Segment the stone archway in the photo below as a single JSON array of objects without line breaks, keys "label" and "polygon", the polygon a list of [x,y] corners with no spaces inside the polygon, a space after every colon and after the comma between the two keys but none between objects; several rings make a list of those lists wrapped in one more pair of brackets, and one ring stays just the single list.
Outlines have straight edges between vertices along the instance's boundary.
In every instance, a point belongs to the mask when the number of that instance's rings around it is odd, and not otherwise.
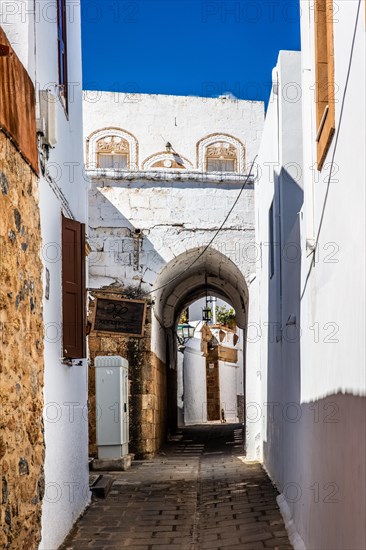
[{"label": "stone archway", "polygon": [[[165,350],[165,361],[167,377],[166,406],[166,420],[168,432],[173,432],[177,426],[177,406],[176,402],[177,384],[177,342],[175,334],[177,322],[180,314],[183,309],[196,300],[205,296],[207,292],[225,300],[235,309],[238,327],[243,329],[245,335],[247,326],[249,297],[247,284],[244,275],[234,263],[225,255],[213,248],[198,247],[181,254],[170,261],[161,271],[155,282],[155,288],[152,292],[154,305],[152,318],[153,330],[152,347],[159,356],[159,350]],[[245,381],[245,346],[244,344],[243,379]],[[165,408],[162,402],[159,408]],[[245,384],[243,401],[245,400]]]}]

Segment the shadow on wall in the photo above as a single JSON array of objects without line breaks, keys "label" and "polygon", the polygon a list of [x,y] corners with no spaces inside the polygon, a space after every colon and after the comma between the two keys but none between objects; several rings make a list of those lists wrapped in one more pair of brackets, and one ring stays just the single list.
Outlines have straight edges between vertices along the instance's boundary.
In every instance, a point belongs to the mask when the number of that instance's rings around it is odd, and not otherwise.
[{"label": "shadow on wall", "polygon": [[151,288],[157,275],[165,264],[165,262],[152,243],[140,228],[134,227],[122,213],[108,198],[108,192],[110,188],[104,188],[104,192],[95,187],[90,191],[89,198],[90,209],[89,216],[89,224],[90,228],[89,241],[92,251],[89,257],[89,273],[91,286],[101,287],[118,284],[123,286],[127,284],[138,289],[145,283],[147,289]]},{"label": "shadow on wall", "polygon": [[[300,363],[305,340],[301,337],[300,324],[301,302],[301,249],[299,219],[298,213],[303,203],[303,191],[287,173],[282,172],[275,183],[275,191],[272,206],[269,213],[269,227],[277,246],[269,248],[270,277],[268,283],[268,364],[266,405],[267,425],[266,440],[264,444],[264,461],[273,481],[284,496],[290,509],[296,528],[308,549],[328,549],[341,550],[348,548],[363,550],[366,546],[364,515],[366,504],[366,473],[365,469],[366,451],[365,431],[366,415],[366,397],[340,392],[306,403],[301,399],[301,373],[308,365]],[[320,342],[319,346],[328,345]]]},{"label": "shadow on wall", "polygon": [[[293,403],[300,404],[301,395],[300,336],[301,250],[299,214],[303,203],[303,190],[287,171],[282,168],[280,174],[275,177],[273,201],[268,215],[268,240],[270,244],[268,248],[268,264],[269,268],[268,287],[268,350],[267,403]],[[268,406],[267,435],[264,445],[264,459],[276,482],[281,484],[283,479],[282,468],[274,466],[286,444],[285,439],[292,436],[282,429],[281,420],[274,417],[274,406]],[[297,461],[299,457],[288,457]]]},{"label": "shadow on wall", "polygon": [[[95,186],[90,192],[90,228],[89,241],[92,251],[89,256],[89,286],[94,289],[94,296],[98,295],[98,289],[104,291],[102,296],[117,298],[118,294],[134,299],[143,299],[147,301],[147,312],[143,337],[134,337],[121,334],[106,334],[92,331],[89,337],[89,347],[92,364],[96,355],[119,355],[129,360],[130,451],[140,458],[145,458],[155,453],[166,436],[166,392],[167,384],[165,363],[153,353],[151,343],[152,315],[151,298],[148,292],[156,277],[155,270],[160,270],[165,263],[152,244],[139,228],[135,228],[119,210],[108,199],[108,188],[104,188],[104,193]],[[91,455],[96,456],[96,429],[95,372],[92,366],[89,377],[89,451]]]}]

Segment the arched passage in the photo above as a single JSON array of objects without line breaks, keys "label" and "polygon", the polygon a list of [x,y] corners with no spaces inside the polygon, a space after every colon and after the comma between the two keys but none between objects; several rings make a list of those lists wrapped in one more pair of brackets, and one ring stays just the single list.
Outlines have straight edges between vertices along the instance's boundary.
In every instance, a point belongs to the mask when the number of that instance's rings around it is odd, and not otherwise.
[{"label": "arched passage", "polygon": [[189,250],[170,261],[163,269],[155,282],[155,303],[154,310],[165,328],[173,328],[180,312],[185,306],[197,299],[204,296],[206,291],[206,278],[208,291],[229,302],[237,312],[237,323],[240,328],[245,329],[247,320],[248,296],[248,288],[243,274],[235,264],[226,256],[214,248],[210,248],[206,250],[202,247]]},{"label": "arched passage", "polygon": [[[179,316],[183,309],[199,298],[204,297],[206,293],[211,294],[226,301],[235,309],[237,324],[246,333],[249,297],[248,290],[244,275],[230,259],[219,251],[213,248],[198,247],[181,254],[169,262],[162,270],[156,280],[154,293],[153,346],[159,356],[164,352],[167,371],[167,426],[170,433],[177,428],[177,408],[176,404],[177,376],[176,362],[177,354],[177,342],[175,334]],[[244,359],[243,363],[245,371],[245,343],[244,346]]]}]

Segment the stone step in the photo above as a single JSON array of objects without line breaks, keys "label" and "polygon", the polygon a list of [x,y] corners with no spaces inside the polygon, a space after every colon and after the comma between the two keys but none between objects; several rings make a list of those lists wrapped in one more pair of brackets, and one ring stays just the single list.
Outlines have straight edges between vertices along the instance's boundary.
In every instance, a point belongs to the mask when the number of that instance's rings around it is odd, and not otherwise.
[{"label": "stone step", "polygon": [[93,495],[99,498],[106,498],[115,480],[112,476],[104,475],[99,475],[90,487]]}]

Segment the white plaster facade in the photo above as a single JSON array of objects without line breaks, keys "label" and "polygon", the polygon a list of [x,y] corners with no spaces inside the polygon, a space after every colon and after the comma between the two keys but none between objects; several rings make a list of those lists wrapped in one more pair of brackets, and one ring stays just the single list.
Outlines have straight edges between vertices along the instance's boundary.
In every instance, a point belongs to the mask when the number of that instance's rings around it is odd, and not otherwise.
[{"label": "white plaster facade", "polygon": [[[96,101],[91,102],[92,92],[84,92],[84,134],[86,159],[92,163],[87,172],[92,182],[89,198],[90,243],[93,251],[89,257],[89,286],[94,289],[114,287],[140,293],[153,300],[151,352],[169,368],[175,370],[181,359],[176,347],[175,328],[182,310],[205,295],[207,285],[211,294],[229,303],[236,310],[238,327],[245,328],[248,321],[248,281],[255,268],[256,250],[254,240],[254,202],[253,177],[248,174],[259,145],[264,115],[262,103],[227,99],[206,99],[194,97],[136,95],[133,99],[127,94],[96,92]],[[133,135],[138,144],[138,166],[131,165],[127,171],[95,168],[98,159],[91,156],[90,139],[113,127]],[[203,378],[196,380],[194,370],[188,368],[186,407],[191,417],[188,422],[205,420],[202,411],[196,411],[206,400],[206,386]],[[227,147],[228,156],[235,152],[235,172],[207,172],[206,157],[210,147],[217,151]],[[195,397],[189,390],[190,384],[201,383]],[[235,207],[223,227],[218,231],[235,202]],[[178,402],[178,414],[182,421],[182,402]],[[237,388],[233,382],[231,389],[237,400]],[[232,397],[223,388],[233,410]],[[183,381],[177,372],[178,384]],[[196,403],[189,404],[191,396]]]},{"label": "white plaster facade", "polygon": [[[178,408],[182,410],[180,420],[180,425],[200,424],[207,423],[207,405],[206,358],[202,350],[202,321],[189,321],[196,328],[194,338],[188,340],[185,345],[184,353],[179,353],[178,368]],[[217,328],[209,328],[222,346],[237,350],[237,363],[232,363],[222,360],[218,360],[219,375],[220,410],[224,410],[226,422],[239,423],[238,410],[238,396],[243,396],[243,342],[244,334],[241,329],[235,330],[239,340],[234,344],[233,337],[235,332],[225,330],[225,327]],[[225,332],[225,336],[222,341],[219,336],[220,330]]]},{"label": "white plaster facade", "polygon": [[[68,116],[60,99],[56,100],[56,146],[49,150],[49,157],[45,165],[45,172],[40,179],[40,203],[41,229],[43,242],[42,257],[44,268],[44,287],[46,287],[46,267],[50,274],[49,299],[43,299],[43,313],[45,330],[44,417],[45,441],[45,492],[42,511],[42,538],[39,549],[49,550],[56,548],[61,544],[75,522],[90,500],[88,463],[87,362],[85,357],[78,366],[69,366],[62,363],[62,294],[61,271],[61,214],[87,224],[88,216],[88,182],[84,172],[82,124],[81,51],[80,5],[74,1],[67,3],[67,30],[69,95]],[[57,98],[58,68],[56,2],[43,3],[25,0],[20,2],[1,2],[1,24],[8,35],[13,47],[34,82],[37,93],[37,109],[39,114],[39,90],[48,89]]]},{"label": "white plaster facade", "polygon": [[118,93],[95,91],[84,91],[84,139],[90,140],[86,160],[88,169],[93,169],[95,165],[93,149],[94,132],[101,131],[102,134],[110,128],[117,128],[132,135],[138,142],[138,152],[132,160],[132,170],[147,169],[146,162],[151,156],[164,152],[167,141],[172,145],[172,150],[186,160],[188,169],[205,172],[203,157],[203,148],[213,142],[228,138],[228,142],[239,142],[239,173],[245,173],[257,151],[260,140],[263,118],[263,102],[237,100],[226,96],[220,99],[178,96]]},{"label": "white plaster facade", "polygon": [[[183,357],[181,368],[182,370],[182,387],[178,386],[178,392],[184,396],[183,403],[182,425],[186,425],[207,423],[207,406],[206,383],[206,359],[201,350],[201,339],[196,337],[187,342]],[[181,371],[178,366],[178,378]]]},{"label": "white plaster facade", "polygon": [[[90,241],[93,252],[89,258],[90,287],[99,288],[115,285],[136,288],[149,293],[155,298],[153,325],[153,334],[160,334],[159,318],[165,328],[173,329],[179,309],[204,295],[204,275],[203,264],[211,264],[212,279],[208,283],[215,285],[215,294],[233,304],[238,313],[240,326],[244,326],[247,321],[245,306],[248,300],[246,279],[255,268],[253,262],[255,256],[253,187],[251,177],[246,176],[259,145],[263,120],[263,103],[228,99],[207,99],[192,97],[117,94],[85,91],[84,96],[84,132],[86,159],[92,163],[88,173],[92,181],[92,188],[89,195]],[[90,142],[93,137],[111,127],[118,128],[136,137],[138,147],[137,169],[132,165],[128,171],[95,169],[96,159],[92,157]],[[212,145],[214,134],[219,142],[227,140],[228,146],[235,143],[237,148],[237,171],[230,173],[209,173],[202,170],[202,144],[206,139],[206,146]],[[150,159],[164,154],[183,160],[184,168],[153,168]],[[224,227],[203,257],[199,258],[200,253],[220,226],[237,198],[245,181],[245,187],[236,206]],[[161,336],[152,337],[153,350],[161,360],[165,360],[165,346],[161,342]],[[169,141],[172,150],[162,151]]]},{"label": "white plaster facade", "polygon": [[[257,240],[264,252],[253,285],[257,286],[259,303],[258,318],[248,332],[250,353],[259,362],[257,384],[250,390],[254,377],[247,377],[248,392],[252,392],[250,409],[247,398],[247,419],[252,441],[252,456],[262,456],[261,445],[255,445],[256,434],[263,440],[263,459],[265,467],[282,494],[281,506],[287,514],[294,547],[312,549],[362,549],[366,547],[365,514],[365,395],[366,391],[365,358],[365,270],[364,261],[365,239],[365,4],[354,1],[337,3],[334,25],[334,51],[336,94],[335,113],[335,133],[321,171],[316,170],[316,132],[314,90],[314,14],[310,2],[302,1],[302,52],[281,52],[273,76],[273,86],[258,159],[259,168],[256,186],[256,220]],[[272,265],[270,253],[271,232],[275,245]],[[315,259],[311,248],[319,236]]]}]

